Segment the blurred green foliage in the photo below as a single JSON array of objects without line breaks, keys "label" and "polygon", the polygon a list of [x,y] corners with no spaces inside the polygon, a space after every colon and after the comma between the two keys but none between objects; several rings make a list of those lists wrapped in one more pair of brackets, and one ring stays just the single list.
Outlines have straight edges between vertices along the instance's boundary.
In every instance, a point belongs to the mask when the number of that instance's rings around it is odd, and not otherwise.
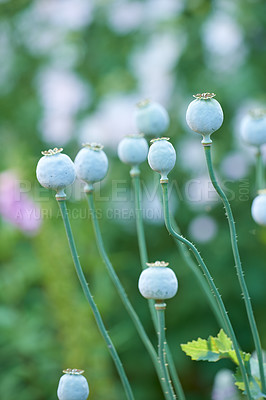
[{"label": "blurred green foliage", "polygon": [[[22,181],[30,183],[29,195],[42,207],[43,223],[38,235],[28,236],[2,218],[0,236],[0,348],[0,399],[5,400],[31,400],[54,399],[62,368],[83,368],[91,389],[90,399],[123,399],[124,395],[114,367],[83,296],[75,275],[62,223],[52,194],[40,189],[35,178],[35,167],[42,149],[52,146],[41,131],[40,122],[43,116],[43,106],[37,79],[41,69],[52,64],[69,67],[91,89],[91,102],[75,114],[75,127],[79,128],[79,122],[96,112],[103,98],[118,95],[142,94],[141,79],[132,66],[132,54],[146,50],[151,38],[171,34],[182,44],[180,53],[172,67],[164,74],[171,77],[171,85],[164,99],[171,116],[169,135],[177,146],[177,166],[171,174],[171,179],[176,179],[178,204],[176,218],[184,234],[189,236],[189,223],[199,213],[208,213],[217,221],[219,232],[209,243],[198,246],[212,273],[233,321],[241,346],[250,353],[254,350],[233,262],[226,219],[220,203],[203,204],[200,208],[192,207],[186,196],[187,181],[198,177],[182,166],[181,157],[184,137],[192,138],[185,125],[184,114],[192,95],[197,92],[214,91],[224,110],[225,116],[224,125],[214,139],[214,163],[229,193],[236,221],[243,264],[263,345],[266,349],[265,290],[265,257],[266,231],[253,222],[250,215],[250,206],[255,193],[254,167],[249,168],[249,174],[238,181],[225,177],[219,167],[227,152],[240,149],[235,135],[238,112],[250,102],[265,103],[266,83],[265,75],[266,63],[266,5],[264,0],[219,1],[187,0],[165,18],[155,17],[143,9],[140,24],[122,32],[110,23],[110,15],[125,3],[144,5],[149,1],[130,2],[96,1],[91,3],[93,10],[90,22],[64,30],[63,40],[69,48],[64,52],[58,45],[63,32],[55,30],[51,35],[59,35],[50,48],[38,50],[38,22],[30,18],[27,13],[39,4],[39,14],[53,6],[58,0],[36,1],[0,1],[0,51],[1,56],[0,81],[0,164],[2,171],[14,170]],[[178,253],[175,245],[161,224],[145,224],[150,260],[168,260],[178,276],[180,287],[177,297],[169,302],[167,313],[167,336],[188,398],[197,400],[209,398],[214,375],[220,366],[191,362],[180,349],[180,344],[201,336],[216,335],[219,329],[200,288]],[[72,193],[69,204],[70,216],[80,257],[90,286],[112,338],[115,343],[131,382],[137,399],[161,399],[161,392],[151,363],[105,272],[97,251],[85,200],[76,200]],[[124,221],[120,220],[124,189],[128,197],[131,185],[127,167],[119,162],[113,148],[107,146],[106,151],[110,160],[110,170],[108,178],[97,192],[97,205],[104,240],[111,259],[128,294],[154,343],[156,339],[145,302],[138,293],[137,282],[140,272],[140,264],[133,216]],[[219,48],[212,53],[203,32],[217,35],[215,22],[210,32],[208,24],[216,15],[230,17],[240,33],[240,48],[236,46],[231,53]],[[73,158],[79,147],[79,130],[75,128],[65,147],[65,152]],[[159,182],[145,164],[142,168],[143,186]],[[235,38],[226,36],[228,25],[220,35],[230,44]],[[51,28],[48,22],[39,28],[48,34]],[[151,63],[147,67],[151,74],[156,71],[157,65]],[[117,210],[118,218],[108,218],[111,210]],[[75,51],[75,61],[71,64],[68,54]],[[244,201],[240,194],[243,187],[248,191]],[[117,199],[109,202],[103,198],[113,196]],[[121,183],[122,192],[118,192],[117,180]],[[222,361],[223,366],[232,367],[228,361]],[[160,84],[163,92],[166,83],[162,80]],[[238,53],[243,59],[233,61]],[[159,58],[163,48],[158,47]],[[117,139],[114,127],[114,145]]]}]

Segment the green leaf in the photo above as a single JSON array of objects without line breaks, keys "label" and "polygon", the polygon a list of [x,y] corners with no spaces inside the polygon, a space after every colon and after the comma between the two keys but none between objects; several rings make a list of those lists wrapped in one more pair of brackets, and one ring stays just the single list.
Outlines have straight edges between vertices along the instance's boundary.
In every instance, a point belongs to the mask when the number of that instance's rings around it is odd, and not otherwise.
[{"label": "green leaf", "polygon": [[212,340],[211,336],[208,340],[204,340],[200,338],[199,337],[197,341],[193,340],[192,342],[188,342],[187,344],[181,344],[181,347],[184,352],[189,356],[190,356],[192,360],[205,360],[207,361],[214,362],[219,360],[219,352],[218,352],[214,342]]},{"label": "green leaf", "polygon": [[214,338],[218,349],[219,349],[220,352],[227,352],[231,351],[232,347],[232,343],[231,339],[227,336],[223,330],[221,329],[217,336],[217,338]]},{"label": "green leaf", "polygon": [[[182,349],[192,360],[203,361],[215,362],[223,358],[227,358],[231,359],[234,363],[238,365],[238,362],[235,351],[231,340],[222,329],[221,329],[217,336],[217,337],[210,336],[207,340],[199,338],[195,341],[189,342],[186,344],[181,344]],[[244,362],[248,362],[250,358],[250,354],[241,352],[241,355]]]}]

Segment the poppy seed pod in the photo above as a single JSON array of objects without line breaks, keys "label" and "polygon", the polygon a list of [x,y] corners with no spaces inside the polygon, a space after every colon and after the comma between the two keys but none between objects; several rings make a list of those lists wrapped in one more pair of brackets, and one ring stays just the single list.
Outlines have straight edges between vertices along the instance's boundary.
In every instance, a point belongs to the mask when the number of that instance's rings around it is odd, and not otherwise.
[{"label": "poppy seed pod", "polygon": [[129,135],[123,138],[120,142],[118,146],[118,155],[120,160],[124,163],[131,165],[132,167],[140,164],[146,160],[149,148],[146,139],[140,134],[135,135]]},{"label": "poppy seed pod", "polygon": [[83,145],[83,147],[78,153],[74,161],[77,177],[81,180],[90,185],[102,180],[106,176],[108,169],[108,160],[106,155],[103,150],[103,146],[99,144],[92,143],[88,143]]},{"label": "poppy seed pod", "polygon": [[186,114],[186,120],[188,125],[190,129],[202,135],[203,137],[202,144],[210,144],[213,142],[210,138],[211,134],[220,128],[223,122],[223,112],[221,107],[218,101],[213,98],[216,95],[213,93],[205,93],[201,94],[194,95],[195,99],[189,105]]},{"label": "poppy seed pod", "polygon": [[138,129],[140,133],[142,133],[146,135],[158,137],[162,134],[168,129],[169,125],[169,116],[167,112],[163,106],[158,103],[149,101],[150,100],[144,100],[137,104],[137,109],[135,113],[136,123]]},{"label": "poppy seed pod", "polygon": [[47,151],[42,151],[43,157],[39,161],[37,165],[36,171],[36,175],[39,182],[43,187],[50,189],[56,190],[59,196],[65,196],[64,191],[65,188],[73,183],[76,177],[74,164],[69,156],[60,153],[64,150],[62,149],[55,148]]},{"label": "poppy seed pod", "polygon": [[266,190],[261,190],[263,191],[259,191],[259,194],[253,201],[251,209],[251,214],[255,222],[259,224],[260,225],[266,226]]},{"label": "poppy seed pod", "polygon": [[240,131],[241,136],[244,142],[250,145],[258,147],[266,143],[266,110],[260,110],[256,109],[258,110],[253,110],[244,117],[241,124]]},{"label": "poppy seed pod", "polygon": [[176,153],[173,145],[169,142],[169,138],[160,138],[151,140],[152,144],[149,150],[148,157],[148,161],[151,168],[155,171],[161,174],[161,180],[168,180],[167,176],[174,166],[176,161]]},{"label": "poppy seed pod", "polygon": [[60,378],[58,387],[57,394],[59,400],[87,400],[89,393],[89,388],[88,383],[85,377],[81,375],[84,371],[76,369],[68,369],[63,371],[64,375]]},{"label": "poppy seed pod", "polygon": [[143,297],[148,299],[161,300],[165,300],[174,297],[177,292],[178,288],[178,282],[175,274],[172,269],[167,267],[170,264],[163,261],[157,261],[154,263],[147,263],[148,268],[142,271],[139,279],[138,286],[139,290]]}]

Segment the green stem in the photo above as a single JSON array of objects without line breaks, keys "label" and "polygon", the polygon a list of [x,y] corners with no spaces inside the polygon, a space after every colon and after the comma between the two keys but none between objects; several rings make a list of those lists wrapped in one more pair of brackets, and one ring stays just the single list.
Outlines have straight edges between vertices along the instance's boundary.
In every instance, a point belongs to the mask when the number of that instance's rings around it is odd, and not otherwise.
[{"label": "green stem", "polygon": [[88,301],[93,313],[98,327],[107,345],[109,351],[112,357],[125,390],[126,394],[128,400],[135,400],[127,377],[120,359],[114,346],[107,332],[100,314],[91,294],[79,260],[70,224],[65,200],[61,198],[58,198],[58,202],[63,220],[72,256],[77,274],[85,296]]},{"label": "green stem", "polygon": [[262,387],[262,392],[266,395],[266,390],[264,373],[262,352],[260,339],[256,323],[253,312],[250,297],[245,280],[238,248],[237,240],[237,236],[235,227],[235,223],[230,205],[228,200],[225,194],[217,181],[213,168],[211,156],[211,146],[204,146],[207,164],[210,178],[215,189],[222,201],[225,208],[228,221],[229,225],[231,241],[234,259],[236,264],[238,278],[243,295],[247,313],[250,326],[257,354],[259,366],[260,376]]},{"label": "green stem", "polygon": [[[146,267],[146,263],[148,262],[148,258],[143,221],[141,202],[140,174],[139,168],[134,167],[130,172],[134,188],[135,198],[136,221],[138,242],[142,267],[144,270]],[[175,367],[173,358],[168,344],[165,346],[170,373],[177,393],[180,400],[185,400],[185,395],[179,378]],[[155,302],[151,298],[148,302],[150,311],[154,325],[155,331],[158,332],[158,320],[154,306]]]},{"label": "green stem", "polygon": [[[131,173],[135,196],[135,200],[136,220],[137,234],[140,253],[140,255],[142,267],[144,270],[147,266],[146,265],[148,258],[145,237],[143,222],[142,214],[141,199],[141,195],[140,180],[139,171],[137,175],[136,169],[134,169],[134,173],[135,174]],[[156,313],[154,308],[154,314],[156,318]]]},{"label": "green stem", "polygon": [[[191,255],[185,244],[180,242],[179,240],[175,239],[175,241],[181,253],[181,255],[188,266],[195,275],[201,287],[207,298],[215,316],[219,326],[221,326],[227,334],[227,330],[224,321],[223,317],[221,315],[219,308],[207,283],[204,277],[191,257]],[[180,235],[180,229],[172,217],[171,219],[171,223],[175,231]]]},{"label": "green stem", "polygon": [[264,177],[264,166],[262,154],[261,147],[259,147],[256,156],[256,182],[257,190],[260,190],[265,188]]},{"label": "green stem", "polygon": [[[143,270],[147,267],[148,257],[145,237],[142,212],[141,201],[140,174],[139,167],[135,167],[130,172],[134,188],[135,200],[136,221],[137,235],[139,249],[142,268]],[[148,303],[151,315],[156,332],[157,330],[157,319],[156,312],[154,307],[155,301],[149,298]]]},{"label": "green stem", "polygon": [[[176,244],[180,251],[182,257],[190,269],[194,274],[198,280],[202,290],[206,296],[209,302],[210,306],[213,311],[214,315],[215,316],[219,326],[223,328],[226,333],[227,333],[225,325],[218,306],[208,285],[204,277],[198,268],[197,264],[194,261],[189,251],[186,246],[178,240],[174,238]],[[171,225],[176,232],[180,235],[180,230],[173,216],[170,214]],[[163,199],[162,200],[163,203]]]},{"label": "green stem", "polygon": [[216,300],[218,306],[226,327],[226,330],[232,341],[235,352],[238,360],[239,366],[243,379],[247,396],[249,400],[253,400],[252,399],[249,386],[248,378],[245,366],[242,359],[241,354],[234,331],[229,318],[220,294],[214,283],[213,279],[207,267],[195,246],[189,241],[185,238],[177,233],[173,228],[171,224],[169,211],[168,196],[168,182],[162,182],[163,197],[164,207],[165,224],[168,231],[172,236],[179,240],[187,246],[192,252],[201,269],[212,292]]},{"label": "green stem", "polygon": [[155,307],[157,312],[158,320],[158,325],[159,329],[158,334],[158,354],[159,360],[163,374],[163,378],[166,383],[166,396],[167,400],[175,400],[176,396],[173,389],[168,372],[166,360],[166,354],[165,347],[166,343],[165,332],[165,311],[166,304],[164,303],[156,303]]},{"label": "green stem", "polygon": [[149,338],[146,333],[144,328],[129,299],[117,275],[109,258],[105,249],[96,213],[92,190],[87,192],[87,196],[88,204],[90,209],[92,222],[96,240],[97,246],[101,257],[106,267],[110,277],[113,283],[116,288],[121,300],[124,305],[134,324],[139,335],[149,354],[151,358],[158,376],[163,391],[165,391],[165,383],[161,380],[162,372],[158,361],[156,352]]},{"label": "green stem", "polygon": [[[176,244],[180,251],[182,257],[190,269],[195,275],[203,291],[207,298],[215,316],[219,326],[221,326],[226,333],[226,328],[224,322],[219,309],[211,291],[204,277],[200,271],[199,271],[198,267],[192,258],[191,254],[185,245],[178,240],[174,238]],[[171,224],[174,230],[180,235],[180,230],[174,218],[170,213]],[[162,204],[164,199],[161,198]]]}]

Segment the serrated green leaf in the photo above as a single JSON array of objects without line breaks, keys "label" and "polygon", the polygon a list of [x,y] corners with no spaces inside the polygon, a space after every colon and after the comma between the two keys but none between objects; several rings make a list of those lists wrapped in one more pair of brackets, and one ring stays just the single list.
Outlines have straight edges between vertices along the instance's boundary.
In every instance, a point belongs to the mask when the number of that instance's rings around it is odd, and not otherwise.
[{"label": "serrated green leaf", "polygon": [[215,342],[213,342],[209,337],[208,341],[200,338],[196,341],[194,340],[191,342],[186,343],[188,344],[181,344],[181,347],[184,352],[189,356],[190,356],[192,360],[198,360],[214,362],[219,360],[219,353],[216,346],[215,347]]},{"label": "serrated green leaf", "polygon": [[218,349],[219,349],[219,352],[230,352],[232,349],[232,343],[231,339],[227,336],[223,330],[221,329],[217,336],[217,338],[214,338]]},{"label": "serrated green leaf", "polygon": [[[182,350],[189,356],[190,356],[192,360],[203,361],[215,362],[223,358],[230,358],[234,363],[238,365],[238,360],[230,338],[226,334],[222,329],[221,329],[217,336],[217,337],[210,336],[207,340],[199,338],[195,341],[190,342],[181,345]],[[244,362],[248,361],[251,355],[246,353],[241,353]]]}]

